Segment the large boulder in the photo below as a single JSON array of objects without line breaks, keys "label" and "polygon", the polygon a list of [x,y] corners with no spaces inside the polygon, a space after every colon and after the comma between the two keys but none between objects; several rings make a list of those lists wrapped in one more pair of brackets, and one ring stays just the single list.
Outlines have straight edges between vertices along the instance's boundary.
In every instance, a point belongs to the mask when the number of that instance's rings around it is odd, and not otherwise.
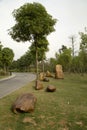
[{"label": "large boulder", "polygon": [[56,71],[55,78],[59,79],[63,79],[64,77],[63,70],[62,69],[62,65],[58,65],[60,64],[56,65]]},{"label": "large boulder", "polygon": [[18,97],[14,102],[12,106],[12,110],[14,113],[23,112],[33,112],[35,107],[35,104],[37,100],[35,96],[33,94],[29,93],[24,93],[26,94],[23,94],[19,96]]}]

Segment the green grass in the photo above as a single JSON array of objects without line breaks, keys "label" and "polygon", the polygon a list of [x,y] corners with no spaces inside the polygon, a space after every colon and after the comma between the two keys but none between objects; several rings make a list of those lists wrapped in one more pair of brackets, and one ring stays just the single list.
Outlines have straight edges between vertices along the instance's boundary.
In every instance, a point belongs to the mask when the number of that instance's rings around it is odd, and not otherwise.
[{"label": "green grass", "polygon": [[[34,82],[32,82],[28,84],[22,88],[7,96],[2,99],[0,99],[0,130],[87,130],[87,74],[86,74],[83,76],[76,74],[66,74],[64,79],[63,80],[59,80],[51,78],[50,77],[50,82],[46,83],[47,82],[43,82],[44,88],[43,90],[36,90],[33,88],[34,84]],[[35,109],[36,110],[32,113],[20,113],[16,114],[12,113],[11,109],[10,109],[12,104],[18,95],[26,92],[32,93],[37,97],[37,101]],[[58,89],[53,93],[51,93],[45,92],[45,90],[48,84],[53,84]],[[30,119],[30,121],[25,123],[22,121],[26,118]]]},{"label": "green grass", "polygon": [[9,76],[0,76],[0,80],[1,79],[8,77]]}]

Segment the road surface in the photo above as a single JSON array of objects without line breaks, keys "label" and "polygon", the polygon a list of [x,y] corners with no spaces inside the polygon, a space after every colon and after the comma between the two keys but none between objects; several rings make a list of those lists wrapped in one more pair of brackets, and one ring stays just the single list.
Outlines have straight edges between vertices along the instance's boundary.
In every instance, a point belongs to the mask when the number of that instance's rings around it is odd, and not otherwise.
[{"label": "road surface", "polygon": [[28,73],[15,73],[15,77],[13,77],[9,79],[1,81],[0,82],[0,98],[4,97],[5,96],[18,89],[22,87],[31,81],[33,81],[34,80],[36,76],[34,74]]}]

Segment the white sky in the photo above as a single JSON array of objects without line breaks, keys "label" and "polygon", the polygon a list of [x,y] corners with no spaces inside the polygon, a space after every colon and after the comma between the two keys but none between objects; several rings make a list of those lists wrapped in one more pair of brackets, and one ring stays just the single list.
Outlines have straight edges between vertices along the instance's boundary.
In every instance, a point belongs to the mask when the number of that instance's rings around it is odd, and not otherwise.
[{"label": "white sky", "polygon": [[49,52],[47,52],[47,56],[48,58],[53,57],[55,56],[55,52],[58,52],[58,49],[61,48],[62,45],[66,45],[67,47],[71,47],[71,42],[69,38],[71,35],[75,35],[76,37],[76,41],[75,46],[76,50],[78,49],[79,45],[79,38],[78,32],[80,31],[84,31],[84,27],[87,27],[87,0],[0,0],[0,40],[4,47],[8,47],[14,50],[15,55],[14,59],[18,59],[21,56],[27,51],[29,46],[30,46],[30,43],[18,43],[12,40],[10,36],[8,35],[8,31],[6,31],[16,24],[14,23],[14,19],[12,15],[13,10],[18,8],[22,5],[28,2],[30,3],[33,2],[37,2],[41,3],[45,7],[49,14],[51,14],[53,17],[54,18],[58,19],[57,23],[55,27],[56,31],[52,33],[52,34],[48,36],[49,46]]}]

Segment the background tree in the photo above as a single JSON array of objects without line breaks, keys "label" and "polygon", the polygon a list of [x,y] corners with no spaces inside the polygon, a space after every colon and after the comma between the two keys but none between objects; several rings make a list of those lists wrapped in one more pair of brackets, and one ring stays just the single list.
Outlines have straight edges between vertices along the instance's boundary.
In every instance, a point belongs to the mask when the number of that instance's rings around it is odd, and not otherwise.
[{"label": "background tree", "polygon": [[[49,62],[49,66],[48,70],[51,72],[55,72],[55,67],[57,63],[57,60],[54,58],[50,58]],[[49,70],[49,68],[50,68],[50,69]]]},{"label": "background tree", "polygon": [[18,64],[18,60],[13,60],[9,68],[12,72],[18,72],[19,71]]},{"label": "background tree", "polygon": [[2,58],[2,45],[0,41],[0,67],[2,67],[2,60],[1,62]]},{"label": "background tree", "polygon": [[73,35],[69,37],[71,41],[72,47],[72,55],[74,58],[75,54],[75,39],[76,39],[75,35]]},{"label": "background tree", "polygon": [[52,18],[52,16],[48,14],[44,6],[43,6],[39,3],[35,3],[35,2],[33,3],[29,3],[25,4],[18,9],[17,9],[13,11],[13,15],[15,19],[16,23],[11,29],[10,31],[9,29],[9,34],[10,34],[12,38],[18,42],[23,41],[23,42],[28,41],[32,43],[33,43],[36,48],[36,60],[37,76],[37,80],[38,78],[38,51],[37,47],[38,49],[38,44],[41,38],[45,37],[46,38],[48,34],[49,34],[55,30],[54,27],[54,26],[56,22],[56,20]]},{"label": "background tree", "polygon": [[85,31],[86,32],[82,32],[78,33],[80,34],[81,43],[80,41],[80,50],[79,55],[81,63],[81,66],[82,70],[81,68],[82,72],[87,72],[87,32]]},{"label": "background tree", "polygon": [[71,48],[68,48],[65,46],[63,44],[61,50],[60,48],[61,52],[59,51],[60,52],[57,57],[58,59],[57,58],[57,63],[61,64],[63,67],[64,71],[70,71],[70,67],[72,58],[71,53]]},{"label": "background tree", "polygon": [[31,52],[28,50],[24,55],[20,57],[21,58],[17,60],[17,62],[18,66],[17,64],[18,70],[24,72],[22,71],[27,71],[25,72],[29,71],[30,67],[30,66],[33,62],[33,58]]},{"label": "background tree", "polygon": [[13,60],[14,54],[12,49],[8,48],[3,48],[2,51],[2,61],[1,59],[3,67],[3,68],[5,72],[8,71],[8,67],[9,67]]}]

